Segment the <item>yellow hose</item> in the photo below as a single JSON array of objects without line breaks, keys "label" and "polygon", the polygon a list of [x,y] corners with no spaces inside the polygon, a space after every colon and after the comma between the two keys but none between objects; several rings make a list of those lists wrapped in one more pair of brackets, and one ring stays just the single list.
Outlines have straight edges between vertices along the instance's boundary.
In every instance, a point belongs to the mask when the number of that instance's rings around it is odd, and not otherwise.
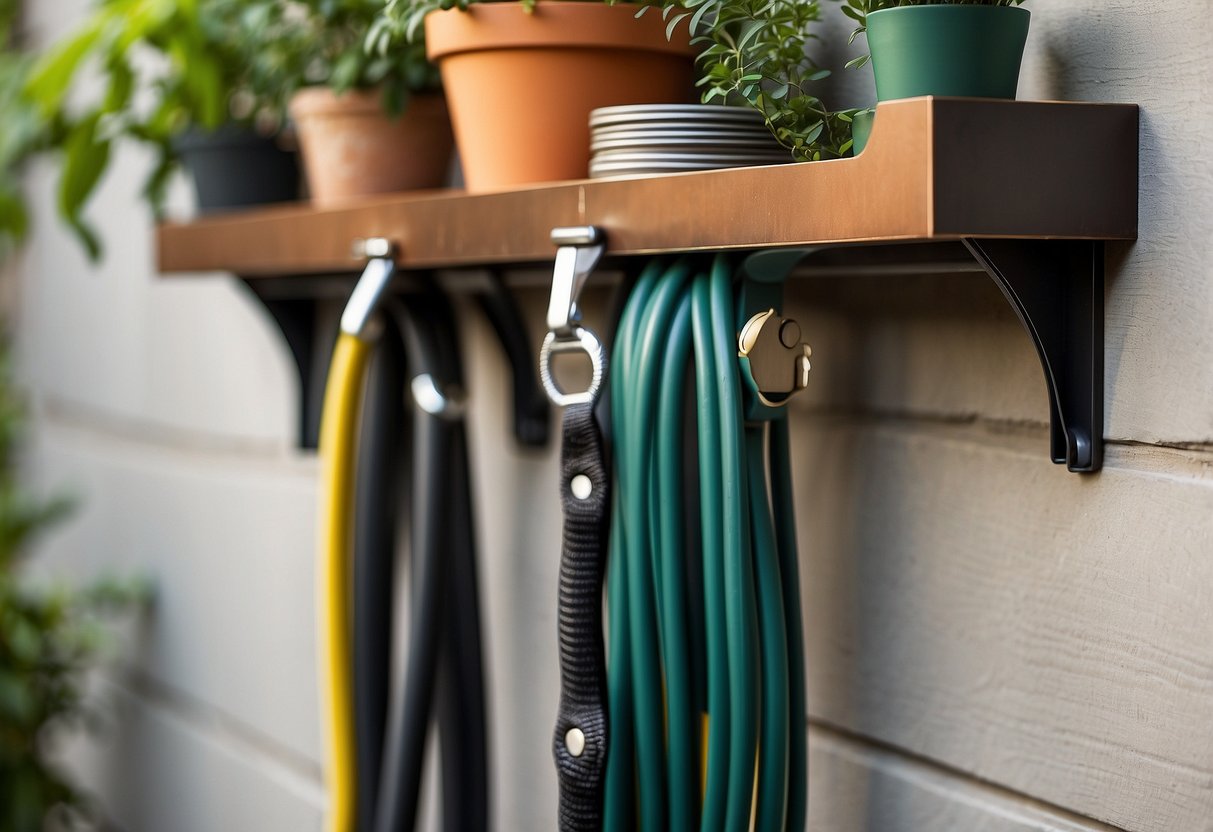
[{"label": "yellow hose", "polygon": [[364,378],[372,345],[353,335],[341,332],[334,349],[323,405],[319,444],[320,470],[317,591],[320,686],[329,761],[325,769],[330,802],[326,832],[354,832],[356,813],[356,764],[352,698],[353,694],[350,607],[350,589],[352,565],[354,488],[360,408]]}]

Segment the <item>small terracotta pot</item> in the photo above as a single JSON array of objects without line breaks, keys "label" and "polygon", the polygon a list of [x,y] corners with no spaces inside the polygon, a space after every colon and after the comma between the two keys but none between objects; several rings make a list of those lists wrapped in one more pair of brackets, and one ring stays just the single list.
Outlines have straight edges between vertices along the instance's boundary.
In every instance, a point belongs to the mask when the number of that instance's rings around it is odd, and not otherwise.
[{"label": "small terracotta pot", "polygon": [[666,36],[666,23],[654,9],[637,20],[635,4],[541,0],[529,13],[517,2],[477,3],[467,8],[433,12],[425,18],[427,55],[439,65],[448,99],[468,190],[494,190],[531,183],[588,177],[590,111],[603,106],[650,103],[683,103],[693,99],[693,51],[685,24],[678,27],[671,42]]},{"label": "small terracotta pot", "polygon": [[327,88],[316,87],[300,90],[290,101],[290,113],[296,125],[312,201],[322,206],[342,203],[364,195],[440,187],[445,184],[454,147],[445,99],[440,93],[413,94],[403,115],[393,118],[384,112],[380,90],[351,91],[338,96]]}]

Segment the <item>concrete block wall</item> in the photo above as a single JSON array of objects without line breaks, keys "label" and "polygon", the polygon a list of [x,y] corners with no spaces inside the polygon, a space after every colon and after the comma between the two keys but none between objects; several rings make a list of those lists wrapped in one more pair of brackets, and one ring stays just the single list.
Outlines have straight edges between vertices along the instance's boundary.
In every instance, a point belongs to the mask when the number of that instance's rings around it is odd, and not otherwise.
[{"label": "concrete block wall", "polygon": [[[1213,131],[1213,24],[1204,0],[1175,0],[1149,11],[1128,0],[1037,1],[1021,96],[1141,103],[1141,241],[1108,250],[1106,469],[1080,478],[1048,463],[1046,393],[1031,345],[990,281],[980,275],[798,280],[791,301],[815,350],[813,391],[795,406],[794,435],[809,666],[812,829],[816,832],[1210,832],[1213,824],[1213,166],[1205,147]],[[20,371],[35,417],[29,468],[38,487],[79,493],[82,511],[41,548],[41,568],[72,575],[141,567],[158,581],[158,604],[103,689],[112,703],[110,728],[70,755],[103,799],[116,825],[128,830],[319,830],[323,805],[313,659],[312,576],[316,459],[292,448],[296,395],[293,369],[271,323],[242,290],[222,275],[165,281],[155,278],[149,217],[136,199],[147,158],[121,151],[91,213],[110,245],[106,262],[90,268],[53,220],[52,169],[34,171],[37,232],[19,263],[15,321]],[[555,789],[547,741],[556,702],[554,453],[519,452],[509,440],[502,365],[486,326],[468,309],[472,433],[492,692],[494,817],[499,830],[554,829]],[[47,38],[80,12],[82,0],[28,3],[34,33]],[[849,76],[842,92],[861,104],[863,77]]]}]

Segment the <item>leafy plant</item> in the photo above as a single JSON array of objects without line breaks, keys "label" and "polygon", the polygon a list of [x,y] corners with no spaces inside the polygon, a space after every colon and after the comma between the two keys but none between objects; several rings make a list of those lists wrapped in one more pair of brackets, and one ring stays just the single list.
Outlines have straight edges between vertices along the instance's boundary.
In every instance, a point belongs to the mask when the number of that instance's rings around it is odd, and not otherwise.
[{"label": "leafy plant", "polygon": [[[46,53],[34,69],[27,88],[45,120],[66,125],[57,147],[64,155],[58,198],[59,212],[94,258],[100,254],[100,241],[82,217],[83,209],[109,164],[113,143],[124,136],[153,144],[160,159],[144,188],[155,208],[159,208],[172,166],[171,137],[191,126],[214,130],[228,119],[228,98],[241,73],[234,49],[217,36],[227,27],[204,25],[203,2],[213,12],[236,9],[235,0],[102,0],[78,30]],[[84,106],[73,106],[72,94],[84,81],[104,92],[90,97]],[[136,107],[136,93],[145,86],[153,92],[150,105]],[[160,63],[151,79],[140,70],[154,54]]]},{"label": "leafy plant", "polygon": [[[58,197],[60,214],[75,231],[92,258],[100,255],[100,242],[82,212],[108,166],[114,143],[126,139],[151,144],[158,158],[143,190],[156,213],[160,213],[167,184],[177,162],[172,140],[188,130],[211,131],[231,123],[271,133],[280,129],[289,97],[302,86],[328,85],[337,91],[382,85],[388,110],[402,109],[409,91],[431,87],[438,81],[422,50],[403,50],[386,57],[367,55],[361,45],[381,6],[381,0],[99,0],[89,19],[39,60],[27,87],[44,120],[65,125],[57,146],[65,155]],[[86,81],[91,89],[101,85],[104,93],[88,97],[83,107],[75,104]]]},{"label": "leafy plant", "polygon": [[21,188],[21,174],[25,163],[35,152],[49,143],[50,125],[45,122],[24,90],[32,59],[19,49],[17,42],[18,4],[15,0],[0,0],[0,123],[3,127],[0,131],[0,260],[23,238],[28,228],[28,215]]},{"label": "leafy plant", "polygon": [[[257,10],[251,13],[258,19],[253,32],[268,26],[282,32],[284,42],[292,44],[297,54],[296,63],[300,68],[295,85],[287,93],[301,86],[327,85],[339,94],[352,89],[382,88],[385,108],[391,114],[404,110],[411,93],[432,90],[441,86],[437,71],[425,58],[424,44],[410,44],[390,52],[372,52],[365,49],[366,40],[384,5],[383,0],[245,0]],[[285,105],[286,96],[279,99]]]},{"label": "leafy plant", "polygon": [[[1022,4],[1025,0],[843,0],[842,12],[857,23],[857,28],[852,32],[849,42],[853,43],[858,36],[866,31],[866,18],[869,13],[885,9],[915,6],[938,5],[974,5],[997,6],[1017,6]],[[866,64],[870,59],[870,55],[862,55],[847,63],[847,68],[857,68]]]},{"label": "leafy plant", "polygon": [[[430,12],[457,8],[465,10],[475,2],[487,2],[491,0],[387,0],[379,3],[380,11],[372,25],[365,40],[365,50],[368,55],[385,56],[397,49],[418,48],[424,49],[424,19]],[[529,11],[534,8],[536,0],[521,0],[522,6]]]},{"label": "leafy plant", "polygon": [[36,535],[64,517],[71,505],[63,499],[44,501],[29,496],[17,481],[15,456],[21,435],[22,410],[4,370],[0,368],[0,829],[16,832],[39,832],[52,814],[81,816],[90,814],[89,800],[47,761],[47,739],[55,730],[85,724],[91,709],[84,690],[84,673],[96,662],[106,641],[101,625],[104,615],[125,609],[147,596],[145,587],[129,582],[103,581],[75,591],[62,587],[37,591],[19,578],[19,569],[26,550]]},{"label": "leafy plant", "polygon": [[[688,20],[694,44],[702,47],[697,60],[703,74],[697,84],[703,88],[702,102],[751,106],[759,111],[776,139],[798,159],[811,160],[844,156],[850,149],[850,112],[830,112],[814,92],[814,84],[830,75],[806,54],[813,24],[820,19],[820,0],[658,0],[641,5],[638,16],[659,5],[670,37],[682,22]],[[383,13],[372,28],[366,45],[372,54],[387,54],[399,43],[420,44],[425,16],[434,11],[456,8],[465,9],[475,0],[387,0]],[[535,0],[523,0],[523,6],[533,7]]]},{"label": "leafy plant", "polygon": [[[696,84],[703,89],[701,102],[751,106],[760,112],[775,138],[799,160],[818,160],[845,156],[852,146],[850,131],[851,111],[832,112],[815,93],[816,84],[832,74],[813,60],[806,50],[815,36],[811,30],[820,19],[820,0],[665,0],[661,4],[669,36],[688,18],[693,44],[701,47],[697,60],[702,75]],[[638,14],[649,11],[647,5]]]}]

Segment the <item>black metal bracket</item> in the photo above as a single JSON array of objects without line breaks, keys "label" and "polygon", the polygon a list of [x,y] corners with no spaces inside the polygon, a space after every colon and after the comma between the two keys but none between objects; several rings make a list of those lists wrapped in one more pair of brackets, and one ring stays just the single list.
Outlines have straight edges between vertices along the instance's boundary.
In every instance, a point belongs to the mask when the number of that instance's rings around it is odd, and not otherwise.
[{"label": "black metal bracket", "polygon": [[299,385],[299,417],[297,443],[300,449],[315,450],[318,446],[324,384],[336,334],[323,334],[320,317],[323,299],[314,295],[280,296],[275,292],[265,290],[272,285],[264,280],[240,279],[252,295],[260,301],[277,325],[289,349],[298,373]]},{"label": "black metal bracket", "polygon": [[1103,455],[1104,360],[1104,243],[1096,241],[981,239],[965,239],[964,244],[1000,288],[1034,343],[1045,375],[1051,410],[1051,457],[1054,463],[1065,464],[1071,472],[1095,472],[1101,468]]},{"label": "black metal bracket", "polygon": [[[1051,459],[1076,473],[1096,472],[1103,466],[1104,359],[1104,243],[1097,241],[997,239],[964,239],[964,248],[998,286],[1033,341],[1044,373],[1051,412]],[[345,289],[335,289],[331,279],[323,291],[291,281],[290,285],[259,279],[243,281],[266,308],[282,332],[298,370],[300,383],[299,447],[316,448],[323,392],[335,334],[335,320],[326,315],[325,303],[340,300]],[[536,379],[532,348],[512,297],[496,275],[476,294],[512,366],[514,432],[521,445],[535,447],[545,445],[549,432],[547,401]],[[745,267],[753,273],[788,273],[809,254],[825,254],[827,250],[784,249],[759,252],[748,259]],[[909,268],[930,269],[963,253],[956,243],[951,255],[936,248],[910,247],[893,255]],[[919,250],[929,258],[918,264]]]},{"label": "black metal bracket", "polygon": [[[261,303],[276,323],[286,342],[298,372],[299,384],[298,448],[317,449],[321,414],[328,369],[336,339],[337,319],[325,315],[326,302],[343,301],[352,287],[331,279],[307,285],[295,285],[265,278],[240,280]],[[511,365],[513,377],[513,428],[517,441],[525,447],[542,447],[548,442],[550,409],[545,395],[539,385],[534,358],[536,352],[530,343],[522,318],[514,300],[495,274],[476,295]]]},{"label": "black metal bracket", "polygon": [[1014,310],[1034,344],[1044,372],[1051,412],[1051,460],[1079,473],[1096,472],[1102,467],[1104,386],[1104,243],[1100,241],[1058,240],[990,239],[963,239],[963,248],[953,243],[866,248],[772,249],[749,256],[744,268],[753,276],[786,276],[811,254],[818,263],[841,254],[860,263],[859,274],[929,273],[939,269],[971,268],[972,259],[992,278]]}]

